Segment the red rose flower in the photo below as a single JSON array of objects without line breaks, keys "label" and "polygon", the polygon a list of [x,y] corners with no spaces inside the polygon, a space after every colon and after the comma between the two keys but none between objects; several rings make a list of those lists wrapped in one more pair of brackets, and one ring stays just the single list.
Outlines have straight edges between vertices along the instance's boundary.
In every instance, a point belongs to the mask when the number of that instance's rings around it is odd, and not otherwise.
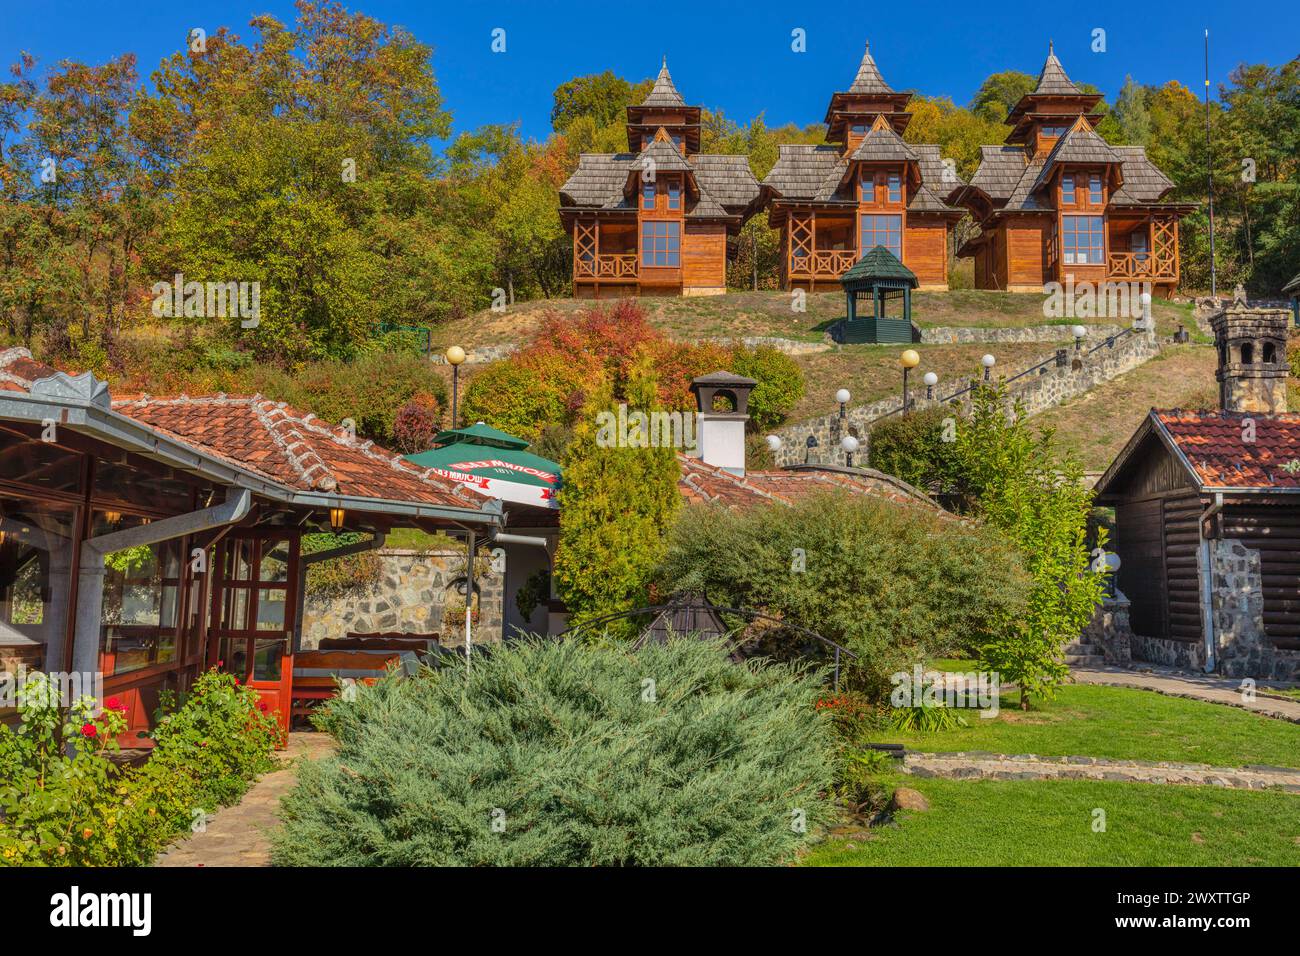
[{"label": "red rose flower", "polygon": [[81,731],[82,736],[88,739],[96,738],[98,733],[97,729],[93,723],[87,722],[82,726]]},{"label": "red rose flower", "polygon": [[106,702],[106,707],[111,710],[120,712],[124,715],[127,711],[127,707],[116,697],[110,697]]},{"label": "red rose flower", "polygon": [[266,713],[268,709],[267,704],[263,701],[259,701],[259,708],[262,713]]}]

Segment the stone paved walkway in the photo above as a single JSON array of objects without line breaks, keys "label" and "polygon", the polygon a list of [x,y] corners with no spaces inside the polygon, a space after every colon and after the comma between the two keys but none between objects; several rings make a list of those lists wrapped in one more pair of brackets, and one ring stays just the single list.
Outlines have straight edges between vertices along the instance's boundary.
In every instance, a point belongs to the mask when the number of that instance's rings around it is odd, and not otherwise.
[{"label": "stone paved walkway", "polygon": [[281,797],[291,789],[296,779],[295,765],[299,759],[314,759],[331,750],[333,739],[324,733],[295,732],[290,734],[287,750],[277,753],[281,767],[265,775],[254,784],[238,804],[221,809],[208,820],[205,831],[176,844],[157,859],[154,865],[163,867],[218,866],[268,866],[270,859],[269,832],[279,824],[276,814]]},{"label": "stone paved walkway", "polygon": [[1253,700],[1244,699],[1241,687],[1241,680],[1155,667],[1143,666],[1141,670],[1115,667],[1071,668],[1071,674],[1077,682],[1149,690],[1164,694],[1233,706],[1266,716],[1300,723],[1300,698],[1286,697],[1271,694],[1267,686],[1258,685]]},{"label": "stone paved walkway", "polygon": [[1236,789],[1276,789],[1300,793],[1300,770],[1256,765],[1239,768],[1219,768],[1204,764],[1117,760],[1079,756],[1047,757],[1029,754],[1007,755],[979,751],[944,753],[909,752],[903,759],[903,772],[922,777],[944,777],[962,779],[1026,780],[1031,779],[1082,779],[1119,782],[1214,786]]}]

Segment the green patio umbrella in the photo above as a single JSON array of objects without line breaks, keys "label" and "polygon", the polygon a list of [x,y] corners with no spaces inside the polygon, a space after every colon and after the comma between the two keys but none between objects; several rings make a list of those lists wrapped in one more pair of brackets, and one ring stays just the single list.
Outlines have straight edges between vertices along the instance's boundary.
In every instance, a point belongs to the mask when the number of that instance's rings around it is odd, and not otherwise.
[{"label": "green patio umbrella", "polygon": [[560,467],[556,463],[526,451],[528,442],[479,422],[466,428],[446,430],[433,437],[436,447],[420,453],[404,456],[414,465],[432,469],[438,476],[463,483],[484,496],[546,508],[558,508],[556,493],[561,483]]}]

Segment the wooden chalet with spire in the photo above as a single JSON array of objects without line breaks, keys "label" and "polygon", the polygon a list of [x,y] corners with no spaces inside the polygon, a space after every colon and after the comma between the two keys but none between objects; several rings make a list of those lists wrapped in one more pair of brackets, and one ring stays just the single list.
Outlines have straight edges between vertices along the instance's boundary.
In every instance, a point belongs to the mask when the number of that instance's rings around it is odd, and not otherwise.
[{"label": "wooden chalet with spire", "polygon": [[965,211],[949,202],[954,193],[963,186],[952,163],[945,164],[938,146],[906,143],[902,137],[912,117],[905,109],[913,94],[893,91],[883,79],[868,46],[850,89],[832,94],[825,118],[828,145],[782,145],[779,159],[762,184],[771,227],[781,231],[781,268],[784,287],[814,290],[839,289],[837,280],[874,246],[885,246],[915,274],[922,289],[947,289],[949,235]]},{"label": "wooden chalet with spire", "polygon": [[726,266],[741,228],[758,207],[760,189],[745,156],[700,154],[700,106],[688,106],[673,84],[665,60],[651,91],[641,104],[627,107],[628,153],[582,155],[578,169],[560,189],[560,217],[573,242],[574,297],[589,298],[652,294],[685,295],[724,294],[726,287]]},{"label": "wooden chalet with spire", "polygon": [[974,258],[976,288],[1042,292],[1044,284],[1073,277],[1076,282],[1148,282],[1156,293],[1171,294],[1179,280],[1179,221],[1196,206],[1163,201],[1175,185],[1149,161],[1142,146],[1110,146],[1094,131],[1103,116],[1094,111],[1102,96],[1084,91],[1071,81],[1051,47],[1034,91],[1023,96],[1004,121],[1012,128],[1003,145],[982,147],[981,163],[969,184],[954,199],[967,208],[981,229],[957,251],[959,256]]}]

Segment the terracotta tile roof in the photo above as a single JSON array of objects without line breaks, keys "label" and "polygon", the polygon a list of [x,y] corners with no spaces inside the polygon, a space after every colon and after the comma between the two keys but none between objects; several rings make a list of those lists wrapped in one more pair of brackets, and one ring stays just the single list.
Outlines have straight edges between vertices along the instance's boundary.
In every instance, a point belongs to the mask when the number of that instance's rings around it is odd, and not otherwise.
[{"label": "terracotta tile roof", "polygon": [[687,503],[718,503],[729,508],[743,508],[776,503],[789,505],[816,494],[839,489],[854,494],[897,503],[923,507],[945,516],[951,516],[928,497],[900,480],[870,469],[856,469],[852,472],[816,468],[769,471],[749,471],[742,477],[705,463],[700,459],[678,454],[682,472],[678,488]]},{"label": "terracotta tile roof", "polygon": [[[1281,467],[1292,461],[1300,462],[1300,412],[1271,415],[1210,411],[1156,410],[1151,413],[1189,462],[1198,480],[1207,488],[1255,488],[1269,490],[1284,488],[1300,488],[1300,463],[1295,474]],[[1245,442],[1243,437],[1247,430],[1243,420],[1248,418],[1254,421],[1254,442]]]},{"label": "terracotta tile roof", "polygon": [[[473,508],[480,507],[483,499],[457,484],[435,476],[369,441],[351,442],[345,429],[261,396],[237,397],[224,395],[165,398],[142,397],[114,399],[112,409],[182,444],[296,490]],[[0,389],[27,393],[36,380],[56,374],[58,370],[34,360],[26,348],[0,350]]]},{"label": "terracotta tile roof", "polygon": [[57,369],[34,360],[26,348],[16,347],[0,351],[0,389],[11,391],[29,392],[32,382],[56,373]]},{"label": "terracotta tile roof", "polygon": [[369,441],[352,440],[346,429],[258,395],[242,397],[221,394],[214,396],[158,398],[147,396],[114,400],[113,409],[178,440],[296,489],[339,495],[419,502],[472,508],[482,501],[478,496],[417,466]]}]

